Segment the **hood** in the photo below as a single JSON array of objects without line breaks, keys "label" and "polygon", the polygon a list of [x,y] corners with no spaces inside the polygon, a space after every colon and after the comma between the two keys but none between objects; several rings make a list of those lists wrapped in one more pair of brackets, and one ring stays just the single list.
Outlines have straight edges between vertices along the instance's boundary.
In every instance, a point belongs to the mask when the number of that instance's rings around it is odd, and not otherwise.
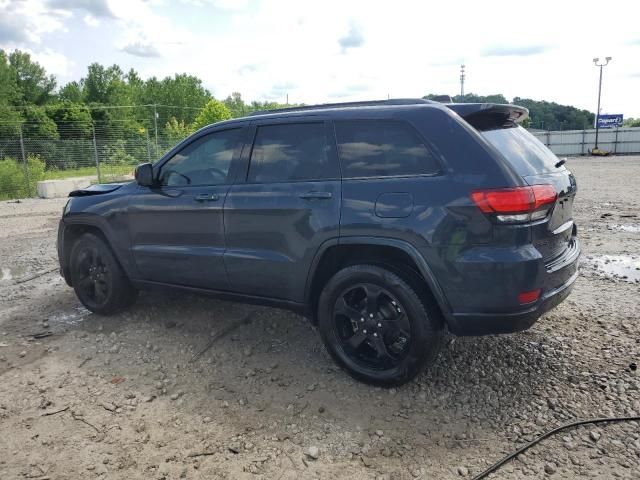
[{"label": "hood", "polygon": [[95,184],[83,189],[75,190],[69,193],[68,197],[75,197],[97,195],[106,193],[110,193],[122,187],[126,183],[111,183],[107,184]]}]

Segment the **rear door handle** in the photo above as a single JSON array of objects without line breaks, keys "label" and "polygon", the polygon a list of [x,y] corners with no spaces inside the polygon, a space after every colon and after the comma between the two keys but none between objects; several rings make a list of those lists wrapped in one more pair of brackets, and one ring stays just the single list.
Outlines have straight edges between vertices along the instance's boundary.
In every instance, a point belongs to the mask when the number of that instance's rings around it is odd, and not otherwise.
[{"label": "rear door handle", "polygon": [[219,196],[217,194],[201,193],[202,194],[197,194],[195,197],[195,201],[201,202],[210,201],[215,201],[219,200]]},{"label": "rear door handle", "polygon": [[322,199],[328,199],[332,198],[332,193],[330,192],[311,191],[299,195],[299,198],[307,200]]}]

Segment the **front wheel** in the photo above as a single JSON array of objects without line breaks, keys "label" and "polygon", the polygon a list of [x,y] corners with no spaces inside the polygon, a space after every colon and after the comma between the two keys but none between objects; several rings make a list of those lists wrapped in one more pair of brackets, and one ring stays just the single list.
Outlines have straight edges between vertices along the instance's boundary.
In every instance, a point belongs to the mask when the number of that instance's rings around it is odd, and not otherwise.
[{"label": "front wheel", "polygon": [[87,233],[82,235],[72,248],[70,255],[70,267],[71,281],[78,298],[87,309],[95,313],[103,315],[109,315],[117,312],[132,304],[137,296],[137,291],[131,284],[127,276],[115,258],[110,248],[103,239],[93,233]]},{"label": "front wheel", "polygon": [[319,331],[327,349],[336,362],[355,378],[366,383],[382,386],[401,385],[411,380],[436,358],[442,341],[442,324],[438,308],[419,296],[409,284],[398,275],[384,268],[370,265],[356,265],[345,268],[334,275],[325,286],[319,300],[318,313]]}]

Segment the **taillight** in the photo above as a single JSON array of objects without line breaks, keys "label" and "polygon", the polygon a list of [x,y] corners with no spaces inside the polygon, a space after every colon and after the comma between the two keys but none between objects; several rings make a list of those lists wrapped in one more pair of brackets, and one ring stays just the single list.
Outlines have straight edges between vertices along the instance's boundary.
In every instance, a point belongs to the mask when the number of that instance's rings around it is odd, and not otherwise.
[{"label": "taillight", "polygon": [[531,291],[523,292],[518,295],[518,299],[520,304],[528,304],[537,301],[540,296],[541,293],[541,289],[537,289]]},{"label": "taillight", "polygon": [[471,198],[481,211],[492,216],[498,221],[504,223],[521,223],[544,218],[552,208],[557,198],[557,194],[553,186],[547,184],[510,188],[474,190],[471,194]]}]

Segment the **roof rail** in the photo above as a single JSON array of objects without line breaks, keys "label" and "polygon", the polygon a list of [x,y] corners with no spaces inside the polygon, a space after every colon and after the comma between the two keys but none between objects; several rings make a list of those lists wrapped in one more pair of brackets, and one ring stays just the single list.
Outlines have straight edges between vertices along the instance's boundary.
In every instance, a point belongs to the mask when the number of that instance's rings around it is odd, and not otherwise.
[{"label": "roof rail", "polygon": [[277,113],[281,113],[312,110],[318,110],[332,108],[344,108],[355,107],[378,106],[406,105],[421,104],[432,104],[437,102],[419,98],[414,99],[410,98],[403,98],[401,99],[375,100],[369,101],[362,101],[335,103],[331,103],[291,107],[278,109],[254,111],[248,114],[248,116],[256,116]]}]

